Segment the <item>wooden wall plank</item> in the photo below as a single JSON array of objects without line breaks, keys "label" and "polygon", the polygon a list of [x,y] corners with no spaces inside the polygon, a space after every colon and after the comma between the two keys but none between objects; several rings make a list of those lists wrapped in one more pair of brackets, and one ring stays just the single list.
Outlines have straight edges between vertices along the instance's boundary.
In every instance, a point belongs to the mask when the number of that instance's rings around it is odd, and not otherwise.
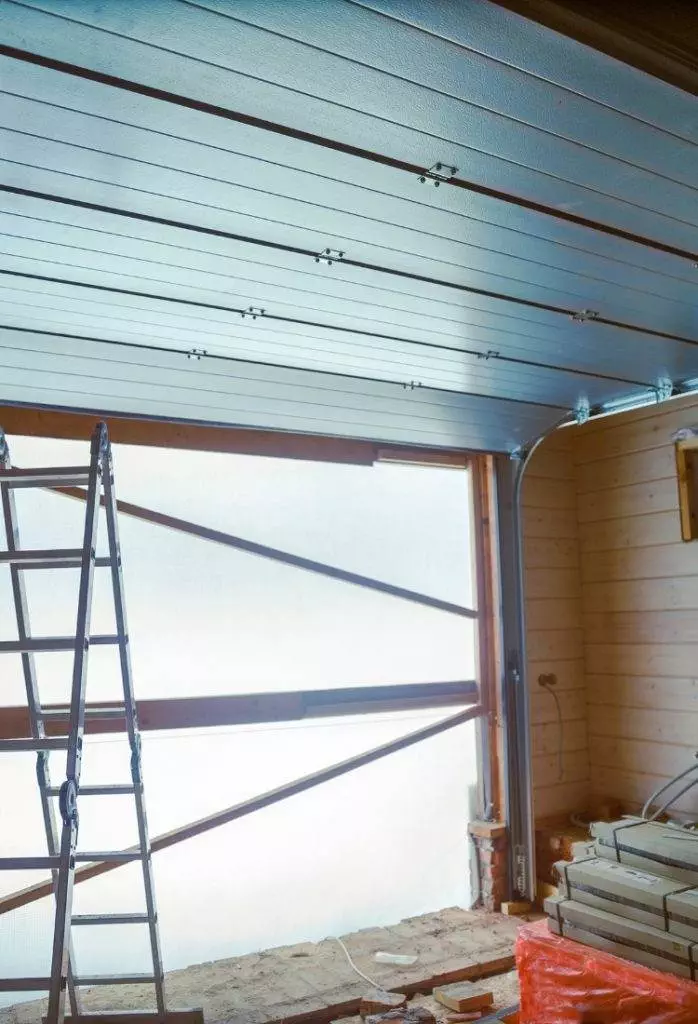
[{"label": "wooden wall plank", "polygon": [[609,581],[602,586],[593,583],[584,585],[583,590],[584,599],[589,607],[593,607],[599,612],[636,612],[665,611],[675,609],[683,609],[698,610],[698,590],[692,577],[665,579]]},{"label": "wooden wall plank", "polygon": [[563,755],[563,774],[561,780],[559,776],[559,760],[556,754],[546,754],[535,756],[532,760],[532,772],[534,788],[545,790],[548,786],[582,782],[589,779],[589,751],[585,749],[576,751],[565,751]]},{"label": "wooden wall plank", "polygon": [[673,446],[663,445],[662,447],[634,453],[624,452],[616,456],[599,461],[582,464],[577,467],[577,489],[579,493],[596,492],[654,480],[674,479],[676,470]]},{"label": "wooden wall plank", "polygon": [[602,736],[614,739],[636,739],[657,744],[680,745],[694,750],[698,733],[698,714],[684,711],[669,711],[663,708],[660,715],[657,709],[639,708],[615,707],[591,704],[589,710],[589,735]]},{"label": "wooden wall plank", "polygon": [[587,674],[586,679],[588,704],[598,706],[609,705],[627,708],[650,708],[660,713],[664,710],[698,712],[698,677],[636,677],[600,675]]},{"label": "wooden wall plank", "polygon": [[[539,724],[554,723],[558,722],[557,706],[552,694],[542,687],[538,687],[538,692],[531,693],[530,714],[532,724]],[[560,690],[557,695],[561,710],[563,722],[578,721],[585,718],[587,713],[586,704],[586,692],[583,688],[574,690]]]},{"label": "wooden wall plank", "polygon": [[[597,551],[675,544],[681,541],[681,528],[678,507],[667,511],[579,524],[580,558],[584,559],[588,554]],[[538,514],[543,518],[545,514],[540,510]]]},{"label": "wooden wall plank", "polygon": [[532,630],[557,629],[570,629],[579,628],[582,624],[582,614],[581,595],[576,595],[563,598],[550,597],[532,598],[528,600],[526,609],[527,629]]},{"label": "wooden wall plank", "polygon": [[585,665],[587,673],[600,675],[639,676],[637,677],[656,676],[685,678],[695,673],[698,662],[698,645],[684,644],[678,645],[630,644],[616,644],[596,645],[586,644],[585,649]]},{"label": "wooden wall plank", "polygon": [[522,494],[522,503],[524,508],[563,509],[573,511],[575,507],[575,487],[573,481],[532,477],[525,482]]},{"label": "wooden wall plank", "polygon": [[589,779],[573,782],[552,783],[540,788],[534,788],[534,794],[536,813],[539,819],[577,812],[583,813],[586,809],[589,801],[590,786]]},{"label": "wooden wall plank", "polygon": [[581,567],[582,583],[622,580],[653,579],[683,577],[691,577],[695,579],[698,575],[698,546],[694,543],[678,543],[673,545],[666,545],[632,549],[623,549],[589,554],[584,557]]},{"label": "wooden wall plank", "polygon": [[547,539],[551,538],[576,540],[578,533],[578,526],[575,514],[571,515],[569,509],[551,509],[531,507],[524,509],[524,529],[526,537]]},{"label": "wooden wall plank", "polygon": [[[628,810],[639,809],[654,790],[667,781],[667,777],[656,772],[643,774],[633,771],[623,770],[618,767],[602,767],[592,763],[591,772],[591,791],[594,796],[606,798],[611,794],[626,805]],[[686,814],[693,818],[695,814],[696,800],[694,793],[690,792],[676,802],[673,810]]]},{"label": "wooden wall plank", "polygon": [[585,426],[576,436],[574,458],[577,465],[600,461],[622,455],[661,447],[670,443],[672,433],[682,427],[695,425],[698,421],[695,398],[688,406],[678,407],[663,411],[654,410],[647,416],[638,419],[628,414],[599,421],[593,425]]},{"label": "wooden wall plank", "polygon": [[526,568],[525,579],[526,594],[528,600],[556,598],[562,600],[568,598],[570,594],[579,594],[580,570],[578,564],[567,567],[555,568],[542,566]]},{"label": "wooden wall plank", "polygon": [[546,630],[527,631],[528,657],[530,661],[556,661],[566,658],[578,658],[583,656],[583,632],[581,627],[576,629]]},{"label": "wooden wall plank", "polygon": [[[650,643],[658,645],[671,644],[698,643],[698,615],[693,611],[681,610],[659,611],[587,612],[584,616],[584,638],[586,644],[631,644]],[[594,607],[593,600],[589,604]]]},{"label": "wooden wall plank", "polygon": [[579,523],[588,523],[678,509],[678,487],[675,473],[673,477],[655,481],[643,482],[631,485],[579,495],[577,509]]},{"label": "wooden wall plank", "polygon": [[694,761],[694,747],[668,743],[654,743],[648,746],[648,741],[634,739],[589,735],[589,756],[596,767],[612,769],[616,768],[640,776],[647,774],[640,770],[649,760],[652,767],[651,774],[669,778],[676,776]]},{"label": "wooden wall plank", "polygon": [[579,566],[579,548],[577,539],[566,539],[560,540],[553,538],[542,539],[536,538],[530,538],[526,544],[524,554],[525,569],[536,568],[552,569],[561,568],[574,568]]},{"label": "wooden wall plank", "polygon": [[[556,721],[549,723],[533,725],[531,731],[533,756],[558,754],[559,746],[559,729]],[[565,723],[564,734],[564,751],[588,751],[588,733],[586,716],[576,721]]]},{"label": "wooden wall plank", "polygon": [[[532,729],[534,805],[537,818],[548,816],[566,808],[583,809],[587,801],[589,773],[584,675],[581,590],[573,431],[557,431],[541,445],[532,458],[524,483],[523,512],[528,673]],[[563,726],[561,732],[555,698],[538,685],[538,676],[552,674],[557,677],[556,692],[562,711]],[[560,779],[559,762],[560,749],[563,757],[563,775]]]},{"label": "wooden wall plank", "polygon": [[572,454],[573,448],[571,440],[563,444],[558,442],[554,445],[548,442],[536,451],[526,472],[525,482],[527,486],[530,480],[537,478],[550,479],[573,482],[575,478],[575,468]]},{"label": "wooden wall plank", "polygon": [[547,660],[539,662],[530,660],[528,668],[532,694],[535,692],[539,675],[555,675],[557,680],[556,687],[558,692],[565,690],[573,690],[577,689],[586,692],[585,685],[584,662],[582,657],[556,660]]}]

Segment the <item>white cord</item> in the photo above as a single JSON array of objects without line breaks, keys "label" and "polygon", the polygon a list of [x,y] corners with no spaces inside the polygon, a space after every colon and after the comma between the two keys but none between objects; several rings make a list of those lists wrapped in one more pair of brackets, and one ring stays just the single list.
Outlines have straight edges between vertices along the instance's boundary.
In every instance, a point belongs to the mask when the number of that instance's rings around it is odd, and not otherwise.
[{"label": "white cord", "polygon": [[[698,769],[698,764],[692,764],[686,769],[676,775],[667,782],[663,784],[654,791],[647,800],[644,805],[641,814],[642,818],[646,818],[650,808],[659,795],[663,793],[668,789],[695,770]],[[693,756],[698,758],[698,752]],[[682,794],[677,794],[677,798]]]},{"label": "white cord", "polygon": [[558,732],[558,782],[563,781],[564,775],[563,728],[564,730],[561,704],[558,695],[553,687],[548,683],[539,681],[540,685],[553,696],[556,705],[559,731]]},{"label": "white cord", "polygon": [[344,942],[338,936],[332,936],[333,939],[339,944],[343,951],[350,966],[356,974],[373,987],[377,989],[381,989],[382,985],[365,974],[356,966]]},{"label": "white cord", "polygon": [[661,805],[648,820],[650,821],[654,821],[662,814],[670,808],[678,799],[692,788],[698,783],[698,778],[693,778],[688,784],[683,787],[676,793]]}]

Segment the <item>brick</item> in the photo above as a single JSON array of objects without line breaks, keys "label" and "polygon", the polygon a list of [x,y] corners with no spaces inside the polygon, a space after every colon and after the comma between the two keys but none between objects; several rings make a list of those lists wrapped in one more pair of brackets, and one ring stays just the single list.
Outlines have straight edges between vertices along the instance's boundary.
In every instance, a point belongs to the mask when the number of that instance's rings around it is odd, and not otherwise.
[{"label": "brick", "polygon": [[433,994],[436,1000],[445,1006],[459,1013],[464,1013],[471,1010],[481,1010],[490,1007],[493,1003],[493,993],[485,985],[468,982],[462,982],[435,988]]},{"label": "brick", "polygon": [[407,1001],[405,996],[399,993],[394,993],[388,992],[378,989],[372,989],[362,997],[359,1012],[362,1017],[365,1018],[370,1015],[381,1014],[405,1006]]}]

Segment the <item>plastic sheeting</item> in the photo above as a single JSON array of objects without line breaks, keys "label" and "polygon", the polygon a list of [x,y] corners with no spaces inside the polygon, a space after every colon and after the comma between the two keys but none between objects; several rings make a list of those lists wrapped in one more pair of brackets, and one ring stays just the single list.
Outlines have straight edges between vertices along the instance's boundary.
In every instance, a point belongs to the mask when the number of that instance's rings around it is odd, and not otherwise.
[{"label": "plastic sheeting", "polygon": [[520,1024],[651,1024],[694,1024],[698,1019],[698,984],[633,963],[608,953],[595,950],[549,932],[546,920],[522,928],[517,939],[516,955],[521,989]]}]

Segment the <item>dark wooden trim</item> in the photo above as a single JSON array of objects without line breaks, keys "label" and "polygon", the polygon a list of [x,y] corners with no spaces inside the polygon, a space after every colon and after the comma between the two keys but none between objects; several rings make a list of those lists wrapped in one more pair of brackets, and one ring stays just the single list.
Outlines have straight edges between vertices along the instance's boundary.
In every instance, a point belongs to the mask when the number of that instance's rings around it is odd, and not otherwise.
[{"label": "dark wooden trim", "polygon": [[39,406],[11,405],[0,404],[0,426],[6,434],[60,439],[90,441],[97,420],[106,422],[111,443],[174,449],[371,466],[378,461],[408,462],[412,464],[467,468],[471,452],[459,449],[434,449],[393,445],[355,439],[245,428],[221,424],[211,424],[144,416],[115,415],[106,410],[78,411]]},{"label": "dark wooden trim", "polygon": [[[336,778],[479,717],[484,711],[479,704],[459,713],[365,752],[293,781],[216,813],[152,838],[151,849],[154,853],[172,846],[270,806]],[[53,893],[53,881],[50,879],[0,898],[0,915],[48,896]],[[74,877],[75,884],[97,877],[121,866],[117,861],[92,863],[76,869]],[[132,847],[126,852],[137,852],[138,847]]]},{"label": "dark wooden trim", "polygon": [[[151,731],[214,727],[259,723],[288,722],[314,718],[326,718],[468,705],[478,702],[478,685],[473,681],[393,685],[281,692],[137,700],[137,711],[141,731]],[[26,738],[31,733],[28,708],[24,706],[0,707],[0,739]],[[91,716],[101,708],[114,706],[104,702],[88,704],[85,730],[87,734],[120,733],[126,730],[125,718]],[[68,718],[46,722],[46,733],[50,736],[68,735]],[[62,705],[60,710],[68,710],[68,705]]]},{"label": "dark wooden trim", "polygon": [[477,591],[478,620],[477,667],[481,701],[486,713],[480,727],[488,732],[481,745],[481,754],[486,763],[480,763],[480,771],[487,773],[488,795],[493,807],[481,809],[491,813],[495,819],[502,815],[502,768],[498,730],[501,709],[498,681],[498,610],[496,598],[496,568],[497,560],[496,513],[494,494],[494,474],[493,461],[490,456],[480,456],[472,460],[471,471],[473,530],[473,557]]},{"label": "dark wooden trim", "polygon": [[174,421],[143,417],[116,416],[105,412],[80,412],[14,405],[0,405],[0,424],[6,434],[89,441],[98,418],[106,422],[112,443],[201,451],[320,461],[371,466],[375,460],[376,447],[373,443],[357,440],[269,431],[183,421]]},{"label": "dark wooden trim", "polygon": [[698,16],[695,5],[688,0],[494,0],[501,6],[599,51],[694,95],[698,95]]}]

